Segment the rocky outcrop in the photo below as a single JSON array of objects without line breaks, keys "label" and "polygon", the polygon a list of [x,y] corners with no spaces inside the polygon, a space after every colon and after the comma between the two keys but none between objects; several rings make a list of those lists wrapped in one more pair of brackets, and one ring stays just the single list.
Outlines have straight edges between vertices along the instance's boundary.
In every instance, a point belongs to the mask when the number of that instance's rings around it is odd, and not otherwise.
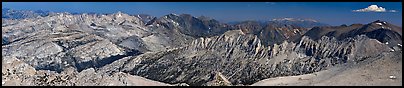
[{"label": "rocky outcrop", "polygon": [[324,26],[330,26],[330,25],[323,23],[317,21],[313,19],[309,19],[293,18],[280,18],[276,19],[272,19],[271,22],[275,23],[273,24],[283,25],[287,25],[298,26],[304,28],[310,28]]},{"label": "rocky outcrop", "polygon": [[[106,16],[102,15],[87,15],[89,14],[74,15],[67,13],[58,13],[58,14],[36,19],[26,19],[25,21],[21,21],[16,24],[3,27],[3,38],[5,38],[5,45],[2,46],[2,56],[13,56],[17,57],[36,68],[36,69],[49,70],[60,72],[67,66],[73,66],[79,71],[92,67],[100,67],[127,56],[136,55],[148,51],[147,47],[139,37],[146,33],[144,27],[141,26],[142,22],[135,17],[132,17],[126,14],[118,13]],[[31,22],[35,23],[37,24],[32,24]]]},{"label": "rocky outcrop", "polygon": [[2,85],[5,86],[9,85],[20,86],[142,86],[146,85],[151,86],[171,86],[168,84],[161,83],[154,81],[148,80],[144,78],[130,75],[126,73],[119,72],[115,72],[111,74],[107,74],[99,72],[92,68],[86,69],[80,72],[76,72],[75,68],[70,67],[59,73],[54,71],[44,70],[36,70],[32,67],[24,62],[14,57],[3,57],[2,70]]},{"label": "rocky outcrop", "polygon": [[227,86],[231,85],[231,82],[219,72],[215,72],[215,73],[211,75],[214,75],[211,80],[213,81],[211,81],[206,83],[207,86]]},{"label": "rocky outcrop", "polygon": [[240,23],[235,25],[235,29],[238,29],[242,31],[243,33],[248,34],[252,34],[257,35],[264,45],[270,45],[279,44],[283,42],[284,41],[298,41],[298,38],[302,37],[302,35],[309,29],[298,26],[287,24],[281,24],[276,22],[270,21],[263,23],[256,21],[244,21]]},{"label": "rocky outcrop", "polygon": [[[314,40],[304,36],[300,42],[296,43],[286,41],[281,44],[268,47],[261,44],[257,36],[253,35],[246,35],[238,29],[233,31],[229,31],[220,36],[208,38],[201,38],[194,41],[188,46],[163,52],[154,53],[150,53],[131,58],[127,62],[123,67],[123,71],[131,74],[138,75],[151,79],[169,83],[180,83],[184,82],[191,85],[209,85],[208,82],[213,80],[211,74],[215,72],[220,72],[230,81],[232,85],[243,84],[245,85],[253,83],[266,78],[295,75],[306,74],[323,70],[338,64],[353,63],[363,60],[367,58],[376,56],[382,52],[388,52],[392,49],[386,45],[374,39],[371,39],[363,35],[352,38],[348,38],[340,41],[333,37],[324,36],[319,40]],[[371,46],[371,48],[365,47],[363,46]]]}]

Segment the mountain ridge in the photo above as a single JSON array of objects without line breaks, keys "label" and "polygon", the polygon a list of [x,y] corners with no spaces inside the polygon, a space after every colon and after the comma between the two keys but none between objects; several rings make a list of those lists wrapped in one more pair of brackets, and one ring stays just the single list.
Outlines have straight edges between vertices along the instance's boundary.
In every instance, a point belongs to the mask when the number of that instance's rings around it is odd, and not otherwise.
[{"label": "mountain ridge", "polygon": [[[340,65],[361,63],[372,58],[380,58],[380,54],[391,52],[401,52],[402,47],[401,28],[380,20],[365,24],[358,24],[335,26],[324,26],[309,28],[297,25],[285,24],[274,22],[268,22],[264,24],[254,21],[244,21],[234,25],[230,25],[205,17],[195,17],[189,14],[169,14],[158,18],[147,15],[131,15],[121,12],[111,14],[83,14],[55,13],[48,16],[22,19],[3,19],[2,25],[2,59],[14,63],[23,63],[21,68],[12,68],[15,64],[6,64],[5,69],[28,70],[27,74],[6,70],[2,71],[5,82],[15,85],[107,85],[99,83],[106,83],[110,82],[117,85],[132,85],[129,79],[122,78],[122,76],[131,78],[135,75],[172,85],[180,85],[184,84],[193,86],[210,85],[250,85],[264,79],[278,77],[300,75],[323,71]],[[120,80],[119,82],[105,81],[93,79],[103,77]],[[17,77],[18,81],[9,80]]]}]

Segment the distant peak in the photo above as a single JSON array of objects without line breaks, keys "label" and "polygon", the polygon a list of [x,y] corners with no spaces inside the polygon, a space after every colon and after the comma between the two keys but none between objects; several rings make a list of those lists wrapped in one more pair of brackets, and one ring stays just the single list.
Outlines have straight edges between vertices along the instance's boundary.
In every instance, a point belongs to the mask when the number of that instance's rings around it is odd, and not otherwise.
[{"label": "distant peak", "polygon": [[318,22],[317,20],[311,19],[303,19],[307,21]]},{"label": "distant peak", "polygon": [[294,19],[295,18],[290,18],[286,17],[288,18],[280,18],[272,19],[272,21],[285,21],[285,20],[289,21],[293,21]]},{"label": "distant peak", "polygon": [[152,15],[146,14],[137,14],[137,16],[150,16]]},{"label": "distant peak", "polygon": [[170,13],[170,14],[165,15],[162,17],[169,17],[167,18],[174,17],[178,17],[180,16],[174,13]]},{"label": "distant peak", "polygon": [[287,17],[285,18],[280,18],[272,19],[272,21],[306,21],[317,22],[319,22],[313,19],[307,19],[293,18]]},{"label": "distant peak", "polygon": [[386,25],[388,23],[385,21],[377,20],[371,23],[372,24],[376,24],[381,26],[382,25]]},{"label": "distant peak", "polygon": [[171,14],[164,15],[163,18],[167,19],[171,19],[178,18],[180,16],[174,13],[169,13]]},{"label": "distant peak", "polygon": [[125,15],[129,15],[123,12],[119,11],[113,14],[117,17],[123,17]]},{"label": "distant peak", "polygon": [[120,11],[118,11],[117,14],[122,14],[122,12]]},{"label": "distant peak", "polygon": [[203,16],[203,15],[196,18],[201,19],[205,19],[209,20],[213,18],[211,18],[206,16]]},{"label": "distant peak", "polygon": [[174,13],[170,13],[169,15],[178,16],[180,16]]},{"label": "distant peak", "polygon": [[136,15],[135,16],[142,19],[148,18],[152,18],[154,17],[148,14],[138,14]]},{"label": "distant peak", "polygon": [[182,14],[179,16],[184,17],[194,17],[190,14]]},{"label": "distant peak", "polygon": [[125,14],[123,12],[119,11],[114,14],[116,15],[120,15]]},{"label": "distant peak", "polygon": [[373,22],[371,23],[386,23],[386,21],[377,20]]}]

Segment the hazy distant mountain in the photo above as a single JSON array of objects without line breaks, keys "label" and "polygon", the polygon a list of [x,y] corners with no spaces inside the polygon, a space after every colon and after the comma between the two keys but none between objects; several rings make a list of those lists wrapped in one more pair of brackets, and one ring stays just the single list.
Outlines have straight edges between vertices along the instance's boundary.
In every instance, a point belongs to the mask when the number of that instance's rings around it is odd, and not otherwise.
[{"label": "hazy distant mountain", "polygon": [[49,11],[35,10],[37,11],[27,10],[15,10],[7,8],[2,8],[2,18],[18,19],[31,18],[37,17],[39,16],[44,17],[42,16],[47,16],[49,13]]},{"label": "hazy distant mountain", "polygon": [[330,25],[323,23],[317,21],[312,19],[306,19],[290,18],[278,18],[280,19],[275,19],[271,20],[271,21],[276,23],[280,25],[290,25],[297,26],[305,28],[311,28],[317,26],[330,26]]}]

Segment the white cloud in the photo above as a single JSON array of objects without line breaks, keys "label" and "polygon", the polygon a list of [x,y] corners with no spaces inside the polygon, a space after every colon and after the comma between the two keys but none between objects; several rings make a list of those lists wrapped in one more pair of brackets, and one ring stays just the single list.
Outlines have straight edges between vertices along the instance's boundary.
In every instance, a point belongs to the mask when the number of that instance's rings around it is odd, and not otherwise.
[{"label": "white cloud", "polygon": [[[368,7],[363,9],[353,10],[355,12],[387,12],[387,10],[385,8],[377,6],[378,5],[372,5],[368,6]],[[395,10],[391,10],[388,12],[398,12]]]},{"label": "white cloud", "polygon": [[395,10],[391,10],[388,12],[398,12]]}]

